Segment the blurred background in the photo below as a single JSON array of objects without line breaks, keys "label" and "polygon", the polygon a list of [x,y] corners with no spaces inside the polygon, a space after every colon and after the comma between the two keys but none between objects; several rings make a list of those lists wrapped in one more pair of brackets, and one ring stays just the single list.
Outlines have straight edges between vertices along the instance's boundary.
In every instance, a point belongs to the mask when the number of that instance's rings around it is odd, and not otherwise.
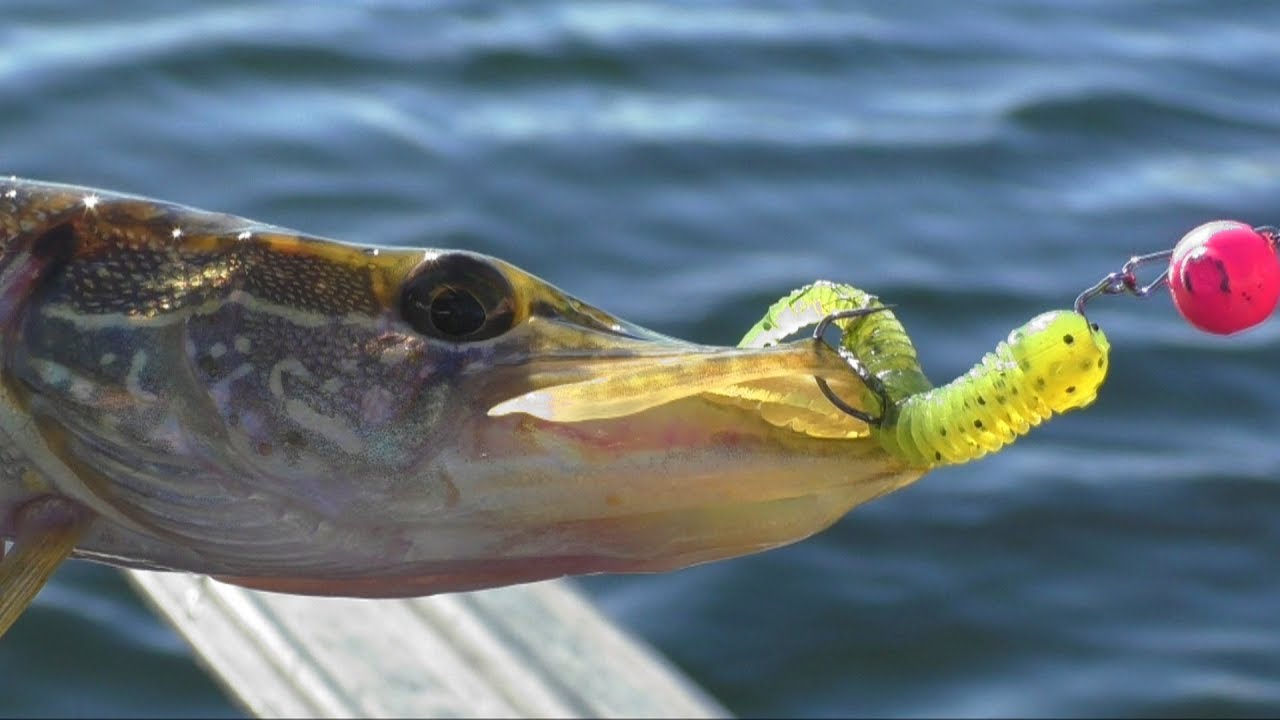
[{"label": "blurred background", "polygon": [[[1168,248],[1189,228],[1213,218],[1280,223],[1280,3],[1072,0],[861,2],[546,0],[259,2],[0,0],[0,172],[149,195],[357,242],[469,248],[502,257],[603,308],[667,334],[732,345],[774,299],[817,277],[852,283],[894,302],[935,382],[959,375],[1014,327],[1045,309],[1061,307],[1132,254]],[[579,583],[619,623],[653,644],[736,713],[755,716],[1265,716],[1280,713],[1280,446],[1280,322],[1228,339],[1203,336],[1180,321],[1167,297],[1097,300],[1093,312],[1113,341],[1113,372],[1095,407],[1057,420],[998,457],[929,475],[917,485],[858,509],[829,531],[790,548],[666,575],[589,578]],[[0,645],[0,715],[237,716],[179,639],[145,609],[113,569],[73,562]]]}]

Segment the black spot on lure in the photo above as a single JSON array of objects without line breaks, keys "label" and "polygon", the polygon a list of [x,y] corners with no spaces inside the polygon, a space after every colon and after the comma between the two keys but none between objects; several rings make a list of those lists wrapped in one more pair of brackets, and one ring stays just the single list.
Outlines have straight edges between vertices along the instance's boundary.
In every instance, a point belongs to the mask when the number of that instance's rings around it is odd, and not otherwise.
[{"label": "black spot on lure", "polygon": [[[888,405],[881,409],[881,423],[868,430],[887,451],[913,466],[930,467],[968,462],[1000,449],[1053,415],[1090,405],[1107,375],[1109,344],[1104,333],[1076,311],[1059,310],[1043,313],[1014,331],[964,375],[941,387],[933,387],[920,367],[914,347],[897,317],[887,309],[835,322],[842,329],[841,345],[883,384]],[[745,347],[768,346],[834,312],[884,307],[876,297],[849,285],[821,281],[799,289],[775,303],[739,344]],[[859,406],[878,409],[876,394],[865,388]]]}]

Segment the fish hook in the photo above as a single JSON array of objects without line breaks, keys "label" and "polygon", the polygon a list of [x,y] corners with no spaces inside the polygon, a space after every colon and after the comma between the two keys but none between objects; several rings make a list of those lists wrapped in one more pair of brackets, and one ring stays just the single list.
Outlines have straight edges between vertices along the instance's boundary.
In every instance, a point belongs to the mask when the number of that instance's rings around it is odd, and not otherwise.
[{"label": "fish hook", "polygon": [[[833,391],[824,378],[813,376],[823,395],[836,407],[847,414],[864,422],[873,427],[879,427],[891,402],[887,389],[879,378],[868,370],[858,358],[844,347],[842,343],[837,343],[834,349],[859,378],[880,399],[881,411],[878,418],[848,404]],[[879,305],[872,307],[867,307],[835,311],[825,316],[815,327],[813,335],[814,339],[821,341],[827,329],[837,320],[863,317],[877,312],[889,310],[893,305]],[[843,329],[837,327],[843,335]]]}]

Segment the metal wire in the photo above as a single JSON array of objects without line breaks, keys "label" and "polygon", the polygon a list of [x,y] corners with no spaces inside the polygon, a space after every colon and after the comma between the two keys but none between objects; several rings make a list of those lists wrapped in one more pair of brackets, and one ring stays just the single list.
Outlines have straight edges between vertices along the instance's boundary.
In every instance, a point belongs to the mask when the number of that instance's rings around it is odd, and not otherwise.
[{"label": "metal wire", "polygon": [[[1109,274],[1095,285],[1081,293],[1075,301],[1074,308],[1077,313],[1084,315],[1085,307],[1089,300],[1100,295],[1110,295],[1127,294],[1142,298],[1157,289],[1168,285],[1170,271],[1168,266],[1150,282],[1145,284],[1141,283],[1137,275],[1139,267],[1155,262],[1167,262],[1173,254],[1173,249],[1153,253],[1131,257],[1125,264],[1120,271]],[[1255,232],[1267,238],[1274,251],[1280,244],[1280,229],[1273,226],[1258,226],[1253,228]]]},{"label": "metal wire", "polygon": [[1129,294],[1138,297],[1146,296],[1155,290],[1168,285],[1169,271],[1167,266],[1150,283],[1142,284],[1138,278],[1137,272],[1140,267],[1158,261],[1167,261],[1173,254],[1172,249],[1148,254],[1130,257],[1120,271],[1111,273],[1095,285],[1081,293],[1075,301],[1074,310],[1084,316],[1086,303],[1093,298],[1102,295]]}]

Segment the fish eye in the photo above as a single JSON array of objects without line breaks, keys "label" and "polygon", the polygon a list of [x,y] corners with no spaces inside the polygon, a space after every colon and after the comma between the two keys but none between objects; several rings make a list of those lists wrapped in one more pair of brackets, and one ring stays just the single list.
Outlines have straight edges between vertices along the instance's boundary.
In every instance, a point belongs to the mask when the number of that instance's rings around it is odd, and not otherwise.
[{"label": "fish eye", "polygon": [[400,305],[401,317],[420,334],[451,341],[470,342],[493,338],[509,330],[514,324],[514,289],[500,270],[484,260],[465,253],[445,253],[424,262],[413,271],[402,287]]}]

